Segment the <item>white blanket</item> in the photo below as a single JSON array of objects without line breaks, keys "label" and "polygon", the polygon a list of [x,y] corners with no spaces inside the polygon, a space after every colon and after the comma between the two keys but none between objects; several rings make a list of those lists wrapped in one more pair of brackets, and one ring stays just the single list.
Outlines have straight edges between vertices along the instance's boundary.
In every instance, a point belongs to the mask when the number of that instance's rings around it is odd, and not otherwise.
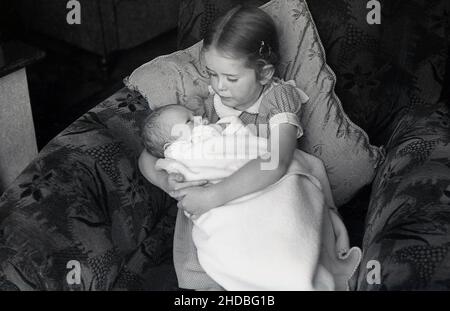
[{"label": "white blanket", "polygon": [[[347,233],[341,220],[332,214],[334,220],[332,225],[330,213],[335,213],[328,208],[334,206],[327,177],[322,161],[300,150],[296,150],[288,172],[276,183],[258,192],[250,194],[232,201],[221,207],[212,209],[194,221],[193,240],[196,246],[200,264],[210,277],[227,290],[346,290],[348,280],[356,270],[361,258],[361,251],[355,247],[350,250]],[[171,153],[172,158],[158,160],[157,168],[183,174],[188,181],[213,176],[216,182],[231,174],[225,169],[221,177],[218,173],[227,166],[219,159],[209,159],[208,165],[201,165],[198,160],[192,168],[186,160],[177,161],[177,154]],[[220,136],[216,136],[212,139],[221,140]],[[242,161],[236,167],[243,166]],[[347,254],[340,253],[341,249]]]}]

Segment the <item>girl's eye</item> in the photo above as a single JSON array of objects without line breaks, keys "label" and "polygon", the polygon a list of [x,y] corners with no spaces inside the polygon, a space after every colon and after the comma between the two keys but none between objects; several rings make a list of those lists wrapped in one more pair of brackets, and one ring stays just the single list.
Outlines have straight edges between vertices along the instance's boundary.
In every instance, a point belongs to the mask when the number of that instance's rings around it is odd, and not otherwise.
[{"label": "girl's eye", "polygon": [[237,82],[238,80],[239,79],[232,78],[228,78],[226,79],[230,82]]}]

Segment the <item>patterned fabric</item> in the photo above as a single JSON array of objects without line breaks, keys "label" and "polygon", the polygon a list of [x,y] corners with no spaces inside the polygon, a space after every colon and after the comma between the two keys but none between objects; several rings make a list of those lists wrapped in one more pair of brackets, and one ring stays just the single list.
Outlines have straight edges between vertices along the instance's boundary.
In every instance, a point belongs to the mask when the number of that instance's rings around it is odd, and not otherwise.
[{"label": "patterned fabric", "polygon": [[[297,86],[309,96],[309,102],[303,106],[301,114],[301,124],[305,132],[298,144],[299,149],[312,154],[321,159],[326,167],[335,201],[337,206],[341,206],[352,198],[358,190],[372,181],[375,175],[375,169],[383,160],[383,150],[370,144],[367,134],[360,128],[350,121],[343,109],[339,99],[334,92],[336,77],[326,63],[324,50],[305,0],[273,0],[261,6],[273,19],[277,28],[280,41],[281,61],[277,70],[284,81],[294,80]],[[153,105],[184,104],[190,96],[208,97],[208,76],[201,55],[201,41],[190,48],[154,60],[136,69],[126,81],[128,87],[141,93]],[[161,81],[154,83],[157,77],[163,77]]]},{"label": "patterned fabric", "polygon": [[[175,219],[177,210],[175,201],[146,181],[137,168],[137,160],[143,148],[139,138],[139,126],[149,111],[147,102],[137,93],[123,89],[81,117],[49,143],[3,195],[0,200],[0,289],[47,290],[178,289],[172,262],[172,244]],[[81,284],[68,284],[66,277],[71,270],[66,266],[70,260],[77,260],[81,269]]]},{"label": "patterned fabric", "polygon": [[186,216],[184,212],[180,209],[177,216],[173,244],[174,250],[173,254],[175,271],[177,276],[179,287],[185,289],[204,290],[221,289],[221,286],[214,281],[211,277],[209,277],[201,266],[198,257],[196,248],[192,238],[193,222]]},{"label": "patterned fabric", "polygon": [[375,144],[385,144],[393,132],[398,122],[409,110],[410,105],[433,105],[443,100],[443,83],[450,44],[450,2],[446,0],[415,0],[407,1],[397,0],[381,1],[381,25],[368,25],[366,18],[369,11],[366,7],[367,1],[351,0],[321,0],[308,3],[324,45],[328,63],[337,75],[336,91],[343,104],[344,109],[352,120],[366,131]]},{"label": "patterned fabric", "polygon": [[[423,107],[417,107],[399,122],[394,134],[389,141],[387,159],[378,172],[372,188],[371,200],[366,221],[363,248],[364,252],[357,286],[361,290],[391,290],[450,289],[450,116],[448,104],[442,102],[428,112],[423,111]],[[381,271],[380,284],[370,284],[365,280],[372,267],[370,260],[376,260],[380,263]]]}]

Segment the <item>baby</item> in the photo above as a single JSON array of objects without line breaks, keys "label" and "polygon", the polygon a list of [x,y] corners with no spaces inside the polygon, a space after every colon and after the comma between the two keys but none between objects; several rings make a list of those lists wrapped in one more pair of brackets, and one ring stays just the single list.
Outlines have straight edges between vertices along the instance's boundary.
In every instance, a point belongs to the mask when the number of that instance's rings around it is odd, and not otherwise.
[{"label": "baby", "polygon": [[[223,118],[215,124],[209,124],[207,120],[195,115],[192,111],[181,105],[168,105],[156,109],[145,121],[142,130],[142,137],[146,150],[155,157],[160,158],[159,163],[164,163],[161,158],[175,159],[180,163],[192,169],[184,172],[189,174],[184,178],[197,181],[200,177],[195,176],[195,168],[202,168],[209,167],[207,179],[213,182],[216,178],[230,175],[250,160],[264,155],[267,151],[267,140],[256,136],[236,117]],[[245,137],[244,144],[236,144],[240,140]],[[206,172],[202,171],[202,180]]]}]

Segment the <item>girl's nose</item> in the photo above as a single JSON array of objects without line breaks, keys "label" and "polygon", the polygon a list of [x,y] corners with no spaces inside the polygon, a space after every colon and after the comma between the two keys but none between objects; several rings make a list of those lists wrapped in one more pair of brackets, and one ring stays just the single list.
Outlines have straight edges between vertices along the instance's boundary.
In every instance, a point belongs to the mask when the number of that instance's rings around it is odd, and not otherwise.
[{"label": "girl's nose", "polygon": [[221,80],[219,77],[217,86],[218,90],[223,91],[225,90],[224,86],[224,82],[222,78]]}]

